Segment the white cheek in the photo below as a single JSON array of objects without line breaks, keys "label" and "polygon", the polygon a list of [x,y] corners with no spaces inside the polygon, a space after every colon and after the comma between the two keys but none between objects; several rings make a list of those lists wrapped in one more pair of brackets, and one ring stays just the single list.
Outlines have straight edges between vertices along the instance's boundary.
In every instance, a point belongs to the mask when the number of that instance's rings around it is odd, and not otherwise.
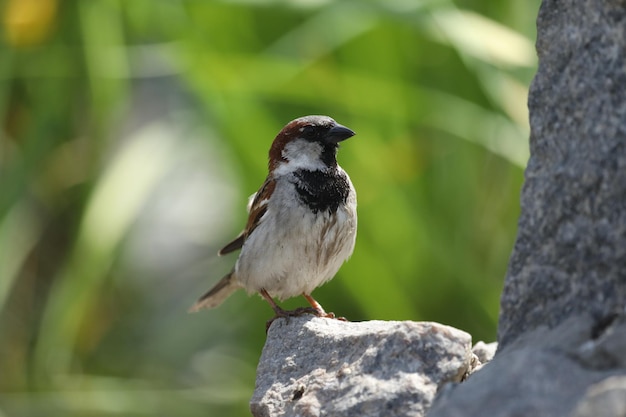
[{"label": "white cheek", "polygon": [[314,142],[309,142],[302,139],[297,139],[285,145],[285,146],[282,152],[282,157],[289,162],[279,164],[275,171],[278,175],[290,173],[298,169],[313,170],[318,170],[326,168],[324,164],[320,159],[323,150],[321,144]]}]

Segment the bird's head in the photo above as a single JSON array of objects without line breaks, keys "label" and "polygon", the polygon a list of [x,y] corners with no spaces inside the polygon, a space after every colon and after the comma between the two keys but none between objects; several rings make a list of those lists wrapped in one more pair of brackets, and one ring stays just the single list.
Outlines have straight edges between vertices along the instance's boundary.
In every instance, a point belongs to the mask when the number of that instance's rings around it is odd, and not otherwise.
[{"label": "bird's head", "polygon": [[329,117],[316,115],[302,117],[289,122],[277,135],[269,151],[269,164],[270,172],[277,174],[293,172],[299,169],[312,170],[321,170],[337,166],[336,153],[340,142],[356,135],[351,129],[339,124]]}]

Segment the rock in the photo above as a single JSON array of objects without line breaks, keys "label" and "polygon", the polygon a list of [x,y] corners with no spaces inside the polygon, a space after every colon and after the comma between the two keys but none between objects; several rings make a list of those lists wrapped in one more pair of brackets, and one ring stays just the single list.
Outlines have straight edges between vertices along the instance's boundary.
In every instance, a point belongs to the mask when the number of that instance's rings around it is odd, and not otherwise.
[{"label": "rock", "polygon": [[430,405],[439,387],[446,383],[460,381],[469,370],[472,356],[470,335],[454,328],[434,323],[420,322],[392,322],[374,321],[354,323],[303,315],[289,320],[279,319],[270,326],[266,343],[258,366],[256,386],[250,406],[254,417],[285,416],[390,416],[423,416]]},{"label": "rock", "polygon": [[[471,376],[468,381],[446,390],[443,394],[437,397],[427,415],[433,417],[489,416],[493,417],[526,416],[559,417],[570,416],[576,408],[577,417],[588,416],[618,417],[626,414],[611,414],[611,410],[619,410],[625,403],[626,396],[618,398],[624,387],[620,378],[618,383],[610,383],[617,375],[624,374],[624,353],[626,349],[626,316],[615,320],[599,333],[595,333],[595,320],[588,315],[570,318],[555,328],[543,326],[523,335],[514,343],[497,353],[493,360]],[[594,340],[592,334],[598,336]]]},{"label": "rock", "polygon": [[529,92],[531,156],[526,170],[521,199],[521,212],[518,235],[510,262],[502,297],[498,337],[502,349],[523,334],[543,325],[555,326],[572,316],[590,312],[598,323],[622,310],[626,304],[626,158],[626,21],[626,3],[622,0],[571,0],[565,1],[543,0],[537,21],[539,68]]},{"label": "rock", "polygon": [[497,342],[494,342],[487,344],[479,340],[472,349],[472,363],[467,377],[481,369],[485,364],[492,360],[494,356],[497,349]]},{"label": "rock", "polygon": [[442,391],[428,413],[429,417],[481,416],[506,417],[534,416],[615,417],[626,415],[626,175],[626,4],[625,0],[544,0],[537,19],[539,68],[530,90],[531,156],[525,174],[518,234],[508,270],[502,297],[498,336],[499,346],[493,360],[471,375],[467,381]]},{"label": "rock", "polygon": [[476,356],[479,362],[483,365],[492,360],[496,352],[498,346],[497,342],[488,343],[488,344],[482,341],[478,341],[472,349],[472,353]]},{"label": "rock", "polygon": [[626,416],[626,376],[613,377],[591,386],[579,404],[572,417],[603,417]]}]

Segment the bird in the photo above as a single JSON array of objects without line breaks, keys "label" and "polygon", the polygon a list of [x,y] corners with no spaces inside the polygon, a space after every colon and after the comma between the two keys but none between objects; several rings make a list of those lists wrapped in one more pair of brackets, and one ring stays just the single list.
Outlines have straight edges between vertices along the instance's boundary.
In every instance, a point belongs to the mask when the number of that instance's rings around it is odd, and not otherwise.
[{"label": "bird", "polygon": [[[335,318],[334,313],[327,313],[311,295],[312,291],[333,278],[343,264],[353,253],[357,230],[356,191],[348,175],[338,164],[336,157],[340,143],[356,133],[327,116],[311,115],[291,120],[277,135],[269,148],[268,174],[262,186],[248,199],[248,218],[245,228],[238,236],[219,251],[219,256],[241,249],[234,267],[190,308],[191,312],[217,307],[236,290],[243,288],[250,294],[257,293],[269,303],[278,318],[310,313],[320,317]],[[310,306],[288,311],[282,309],[273,298],[285,299],[303,295]]]}]

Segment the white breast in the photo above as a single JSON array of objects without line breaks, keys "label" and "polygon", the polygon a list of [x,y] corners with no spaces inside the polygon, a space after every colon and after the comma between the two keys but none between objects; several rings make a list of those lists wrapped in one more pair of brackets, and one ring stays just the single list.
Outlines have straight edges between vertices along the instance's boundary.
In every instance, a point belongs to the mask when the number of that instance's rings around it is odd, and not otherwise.
[{"label": "white breast", "polygon": [[336,213],[320,212],[315,214],[298,200],[294,185],[285,179],[278,179],[273,197],[268,203],[267,210],[258,226],[244,244],[235,268],[236,279],[249,292],[257,292],[265,288],[272,296],[282,299],[293,297],[303,293],[309,294],[317,287],[334,277],[342,264],[353,252],[356,235],[357,218],[356,213],[356,195],[352,186],[346,204],[340,205]]}]

